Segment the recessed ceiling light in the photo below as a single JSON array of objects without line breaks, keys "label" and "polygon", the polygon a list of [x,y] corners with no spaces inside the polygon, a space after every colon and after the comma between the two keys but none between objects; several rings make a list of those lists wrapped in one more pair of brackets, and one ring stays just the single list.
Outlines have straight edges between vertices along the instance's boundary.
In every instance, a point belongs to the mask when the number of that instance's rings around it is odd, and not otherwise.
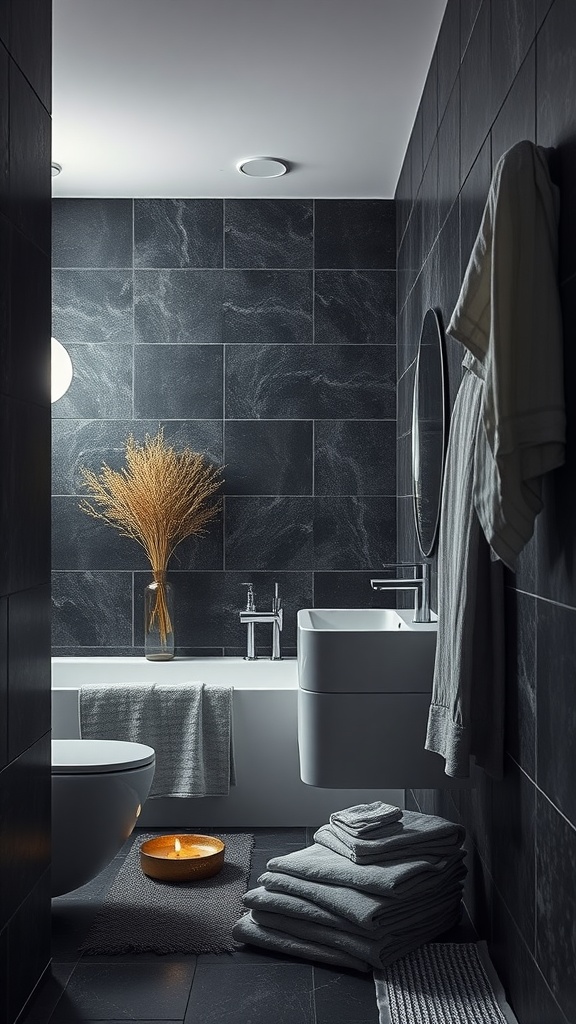
[{"label": "recessed ceiling light", "polygon": [[53,162],[51,164],[51,172],[52,176],[56,176],[60,174],[62,170],[62,166],[59,163]]},{"label": "recessed ceiling light", "polygon": [[237,165],[237,169],[241,172],[249,176],[264,178],[280,176],[288,172],[289,169],[287,163],[277,159],[271,158],[252,158],[241,162]]}]

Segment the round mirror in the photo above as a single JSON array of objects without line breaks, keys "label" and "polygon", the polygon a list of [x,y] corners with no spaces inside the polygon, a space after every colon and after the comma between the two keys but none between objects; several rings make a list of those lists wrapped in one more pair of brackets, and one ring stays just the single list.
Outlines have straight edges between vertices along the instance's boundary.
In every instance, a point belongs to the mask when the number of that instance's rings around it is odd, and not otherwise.
[{"label": "round mirror", "polygon": [[417,537],[421,552],[426,558],[432,554],[436,539],[439,521],[446,440],[446,386],[443,331],[437,311],[430,308],[425,312],[420,338],[416,366],[413,399],[412,434],[412,465],[414,509]]}]

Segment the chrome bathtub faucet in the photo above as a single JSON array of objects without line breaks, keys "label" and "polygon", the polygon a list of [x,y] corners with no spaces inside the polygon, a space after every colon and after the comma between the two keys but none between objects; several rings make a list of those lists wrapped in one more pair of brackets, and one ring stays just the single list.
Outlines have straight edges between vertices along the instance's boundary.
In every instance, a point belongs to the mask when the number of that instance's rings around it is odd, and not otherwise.
[{"label": "chrome bathtub faucet", "polygon": [[256,623],[272,623],[273,628],[272,635],[272,643],[271,660],[281,660],[280,634],[283,624],[283,611],[279,594],[279,583],[274,584],[274,596],[272,602],[272,607],[270,611],[257,611],[255,604],[253,583],[246,583],[247,590],[247,602],[245,610],[239,612],[240,622],[247,625],[247,652],[244,660],[256,660],[254,627]]},{"label": "chrome bathtub faucet", "polygon": [[430,614],[430,563],[423,563],[400,562],[383,564],[383,569],[411,568],[415,574],[413,578],[370,579],[372,589],[379,591],[388,590],[414,590],[415,594],[414,613],[414,622],[427,623],[431,621]]}]

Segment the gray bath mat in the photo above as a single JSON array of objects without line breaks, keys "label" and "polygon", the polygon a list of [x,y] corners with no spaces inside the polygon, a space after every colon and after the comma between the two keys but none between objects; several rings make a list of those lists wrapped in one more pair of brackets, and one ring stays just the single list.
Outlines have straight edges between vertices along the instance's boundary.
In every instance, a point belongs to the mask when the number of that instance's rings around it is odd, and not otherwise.
[{"label": "gray bath mat", "polygon": [[503,989],[488,955],[486,943],[429,943],[402,958],[385,970],[373,972],[381,1024],[498,1024],[519,1024],[506,1000]]},{"label": "gray bath mat", "polygon": [[109,955],[134,952],[177,953],[217,953],[235,950],[237,946],[231,935],[232,925],[246,911],[241,899],[247,888],[254,837],[248,834],[211,833],[225,842],[225,863],[219,874],[205,880],[178,884],[159,882],[149,878],[141,872],[139,854],[141,843],[159,833],[152,833],[138,836],[109,891],[82,947],[84,953]]}]

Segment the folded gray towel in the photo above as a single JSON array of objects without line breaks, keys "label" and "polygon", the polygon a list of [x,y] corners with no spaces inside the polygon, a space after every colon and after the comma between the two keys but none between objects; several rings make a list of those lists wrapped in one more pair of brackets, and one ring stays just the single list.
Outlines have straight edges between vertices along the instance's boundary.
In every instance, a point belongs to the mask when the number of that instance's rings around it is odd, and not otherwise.
[{"label": "folded gray towel", "polygon": [[445,873],[464,857],[464,851],[456,850],[452,858],[430,857],[401,861],[392,861],[366,865],[358,865],[321,845],[315,844],[310,847],[270,859],[267,864],[267,870],[281,872],[328,884],[345,886],[378,895],[403,898],[409,893],[422,893],[430,889],[434,889],[443,882]]},{"label": "folded gray towel", "polygon": [[460,920],[462,911],[460,898],[450,904],[431,913],[418,924],[406,929],[399,927],[397,931],[388,933],[384,938],[376,940],[312,922],[273,913],[251,910],[251,919],[260,926],[338,950],[363,961],[378,969],[388,963],[391,955],[398,955],[396,951],[405,947],[407,943],[414,943],[418,945],[435,937],[454,925]]},{"label": "folded gray towel", "polygon": [[[263,886],[249,891],[243,897],[244,902],[253,912],[253,919],[266,926],[267,922],[259,917],[259,912],[290,917],[361,936],[371,941],[383,940],[399,931],[404,932],[420,928],[423,922],[434,916],[438,916],[445,910],[452,908],[460,902],[462,894],[462,885],[457,885],[429,900],[414,902],[397,901],[391,909],[369,928],[359,926],[338,914],[320,907],[306,899],[293,896],[280,892],[268,891]],[[276,927],[271,922],[269,927]]]},{"label": "folded gray towel", "polygon": [[402,809],[378,800],[371,803],[355,805],[330,814],[330,822],[345,830],[349,834],[356,837],[367,836],[374,838],[382,833],[388,835],[387,829],[402,818]]},{"label": "folded gray towel", "polygon": [[417,890],[403,899],[380,896],[339,885],[326,884],[284,873],[268,871],[263,873],[257,881],[269,893],[285,894],[332,913],[367,932],[380,928],[383,922],[393,919],[398,914],[417,913],[420,908],[461,891],[461,883],[467,872],[464,864],[460,861],[439,878],[437,886],[420,894]]},{"label": "folded gray towel", "polygon": [[252,920],[249,912],[232,927],[232,936],[236,941],[253,945],[288,955],[307,959],[340,967],[349,968],[364,972],[370,971],[371,967],[366,963],[355,957],[330,947],[325,947],[317,943],[307,942],[284,933],[261,927]]},{"label": "folded gray towel", "polygon": [[195,682],[172,684],[155,684],[143,683],[104,685],[84,685],[80,687],[81,734],[83,738],[104,738],[140,742],[152,746],[156,753],[156,767],[150,797],[196,797],[228,795],[230,784],[234,782],[234,765],[232,749],[232,705],[233,687]]},{"label": "folded gray towel", "polygon": [[318,843],[358,864],[366,864],[383,861],[425,856],[450,856],[454,850],[460,848],[465,836],[465,831],[463,827],[435,816],[421,814],[417,812],[405,811],[402,818],[402,830],[396,834],[373,840],[343,836],[332,824],[324,825],[315,833],[314,840]]},{"label": "folded gray towel", "polygon": [[[238,941],[290,955],[338,966],[349,967],[366,972],[372,970],[374,965],[346,951],[311,940],[299,938],[283,931],[261,926],[255,922],[250,913],[243,917],[233,926],[232,935]],[[440,930],[434,929],[427,935],[418,936],[414,935],[379,957],[378,969],[388,966],[396,960],[441,934]],[[444,928],[444,930],[458,923],[462,911],[458,911]]]}]

